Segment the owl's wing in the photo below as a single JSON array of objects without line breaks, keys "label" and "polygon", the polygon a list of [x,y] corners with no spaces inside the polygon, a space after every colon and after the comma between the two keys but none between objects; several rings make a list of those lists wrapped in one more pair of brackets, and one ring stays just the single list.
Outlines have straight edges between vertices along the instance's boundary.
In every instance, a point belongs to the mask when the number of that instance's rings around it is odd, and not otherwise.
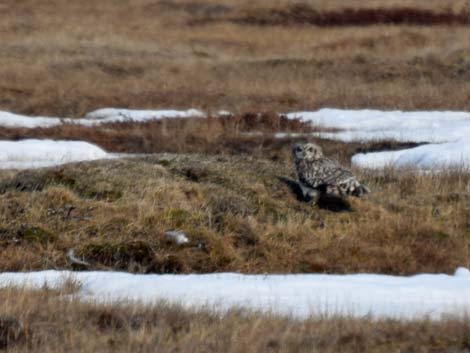
[{"label": "owl's wing", "polygon": [[334,160],[326,158],[323,158],[314,162],[309,161],[298,170],[299,177],[299,181],[308,186],[313,188],[317,188],[321,186],[332,185],[337,185],[349,180],[355,179],[353,174]]},{"label": "owl's wing", "polygon": [[367,186],[359,182],[352,172],[346,168],[342,166],[336,161],[325,157],[314,162],[310,161],[298,165],[298,174],[300,183],[308,187],[316,189],[325,187],[328,193],[329,187],[333,186],[335,191],[337,191],[343,195],[351,195],[359,197],[371,192]]},{"label": "owl's wing", "polygon": [[323,158],[320,162],[321,168],[323,175],[322,179],[326,185],[340,185],[357,179],[351,171],[344,167],[336,161],[332,159],[327,158]]}]

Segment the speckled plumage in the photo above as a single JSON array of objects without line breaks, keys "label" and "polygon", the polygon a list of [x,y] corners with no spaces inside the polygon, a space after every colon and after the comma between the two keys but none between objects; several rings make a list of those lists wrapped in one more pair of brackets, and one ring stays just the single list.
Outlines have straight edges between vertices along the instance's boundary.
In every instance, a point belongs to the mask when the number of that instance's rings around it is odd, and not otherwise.
[{"label": "speckled plumage", "polygon": [[353,195],[359,197],[371,191],[367,187],[359,182],[351,171],[343,167],[336,161],[324,156],[322,150],[318,145],[311,143],[305,144],[296,144],[293,148],[293,155],[299,181],[303,194],[312,198],[316,201],[320,197],[321,193],[332,194],[339,196]]}]

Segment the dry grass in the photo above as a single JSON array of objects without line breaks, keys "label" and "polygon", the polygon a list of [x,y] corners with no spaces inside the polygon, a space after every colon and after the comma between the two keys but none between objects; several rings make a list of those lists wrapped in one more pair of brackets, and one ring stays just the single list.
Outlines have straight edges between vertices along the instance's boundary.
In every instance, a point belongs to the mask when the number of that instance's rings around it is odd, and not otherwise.
[{"label": "dry grass", "polygon": [[[74,267],[64,255],[72,248],[95,269],[116,269],[140,272],[173,273],[233,271],[252,273],[277,272],[326,272],[331,273],[372,272],[396,274],[410,274],[420,272],[453,272],[457,266],[470,266],[469,250],[470,174],[464,171],[431,176],[395,172],[362,174],[361,178],[375,191],[365,200],[350,199],[348,203],[324,199],[318,208],[299,199],[290,159],[290,141],[252,137],[247,141],[240,137],[233,146],[220,140],[198,145],[200,150],[211,150],[216,155],[184,154],[164,154],[120,160],[79,164],[50,169],[16,173],[3,171],[0,178],[0,271]],[[346,162],[357,150],[381,148],[377,145],[343,144],[324,141],[323,145],[327,154]],[[187,246],[174,246],[165,239],[164,232],[170,229],[181,229],[191,240]],[[194,145],[182,143],[178,152],[187,152]]]},{"label": "dry grass", "polygon": [[[156,153],[180,153],[148,156],[125,160],[88,163],[28,172],[1,172],[0,177],[0,255],[0,270],[28,270],[50,268],[77,268],[66,257],[67,250],[73,249],[91,264],[89,269],[115,269],[142,272],[172,273],[234,271],[254,273],[275,272],[323,272],[344,273],[361,271],[400,274],[423,272],[451,272],[458,266],[469,265],[469,174],[465,171],[435,176],[428,176],[395,172],[364,174],[363,178],[375,192],[368,200],[351,200],[351,204],[324,199],[319,207],[312,207],[298,196],[289,147],[299,138],[277,139],[271,134],[278,131],[309,132],[312,127],[268,113],[242,115],[221,119],[172,119],[140,124],[113,124],[98,128],[69,125],[48,129],[1,129],[0,136],[9,139],[35,137],[87,140],[115,152]],[[389,142],[344,144],[326,140],[320,142],[326,153],[347,164],[352,153],[409,147],[414,145]],[[163,234],[169,229],[182,229],[192,241],[188,246],[177,247],[167,242]]]},{"label": "dry grass", "polygon": [[255,152],[259,149],[260,145],[281,146],[284,142],[273,139],[272,135],[280,131],[307,134],[315,130],[311,125],[273,113],[248,113],[224,118],[216,118],[166,119],[144,123],[123,123],[109,124],[99,127],[87,127],[78,125],[68,124],[52,128],[39,128],[35,129],[19,128],[0,128],[0,139],[15,140],[27,138],[45,138],[75,140],[84,140],[98,145],[110,152],[153,153],[163,152],[186,153],[220,153]]},{"label": "dry grass", "polygon": [[[263,14],[267,7],[264,1],[159,1],[139,0],[125,3],[107,0],[97,2],[89,0],[74,4],[61,0],[43,2],[26,0],[3,2],[0,9],[0,108],[24,113],[66,116],[80,116],[93,109],[105,106],[150,108],[167,107],[197,107],[209,110],[226,109],[236,112],[253,111],[281,111],[329,106],[354,108],[421,109],[470,109],[469,26],[426,25],[422,26],[388,25],[334,27],[323,28],[293,25],[264,27],[224,22],[224,18],[236,18],[245,13]],[[468,1],[452,1],[448,2],[407,0],[392,1],[370,0],[365,2],[347,1],[348,9],[389,12],[405,7],[415,11],[429,11],[459,16],[468,12]],[[305,1],[316,11],[341,14],[345,7],[344,1]],[[270,1],[268,10],[285,11],[290,1]],[[207,17],[218,19],[215,23],[204,25],[188,25],[192,21]]]},{"label": "dry grass", "polygon": [[368,319],[336,318],[327,319],[313,318],[300,322],[274,316],[235,311],[219,316],[207,311],[187,311],[175,306],[160,304],[150,308],[137,305],[103,306],[81,303],[74,299],[61,301],[61,292],[46,290],[33,292],[11,289],[1,289],[0,294],[0,348],[13,352],[156,352],[248,352],[451,352],[467,352],[470,348],[470,324],[468,319],[447,319],[437,322],[426,320],[402,322],[392,320],[372,321]]},{"label": "dry grass", "polygon": [[[20,0],[0,2],[0,109],[30,114],[77,116],[106,105],[134,108],[195,107],[214,112],[222,108],[236,113],[233,118],[160,121],[143,124],[115,124],[93,129],[68,125],[50,129],[0,129],[0,139],[39,137],[88,140],[114,152],[167,153],[129,159],[79,164],[27,172],[0,171],[0,272],[57,268],[82,269],[116,269],[137,272],[171,273],[237,271],[250,273],[299,272],[412,274],[419,272],[453,272],[457,266],[470,266],[470,172],[460,171],[432,176],[406,172],[368,173],[357,171],[374,192],[365,200],[323,200],[318,208],[299,199],[290,158],[290,140],[277,140],[269,134],[278,130],[308,133],[309,127],[266,113],[260,116],[243,112],[312,109],[328,106],[351,108],[422,109],[470,109],[470,26],[466,25],[469,1],[355,0],[303,1],[303,9],[286,0],[243,0],[113,1]],[[314,318],[301,322],[265,315],[233,311],[221,317],[209,312],[190,312],[163,304],[151,309],[138,306],[96,306],[59,298],[76,290],[72,282],[67,289],[32,292],[10,289],[0,289],[0,348],[12,351],[77,352],[123,351],[194,352],[469,352],[469,320],[417,321],[409,322]],[[395,143],[349,144],[321,141],[327,153],[345,162],[357,151],[401,147]],[[168,242],[163,233],[171,228],[186,232],[191,242],[181,247]],[[85,266],[69,262],[66,253],[71,249],[90,264]],[[243,134],[261,130],[262,136]]]},{"label": "dry grass", "polygon": [[193,25],[225,21],[241,24],[265,26],[300,26],[307,25],[324,27],[345,26],[397,25],[419,26],[452,25],[470,25],[469,12],[456,13],[449,10],[444,12],[431,9],[422,9],[411,7],[379,8],[352,8],[348,7],[327,11],[320,11],[314,6],[299,3],[290,5],[283,7],[276,7],[251,10],[237,15],[221,16],[215,16],[211,14],[191,22]]}]

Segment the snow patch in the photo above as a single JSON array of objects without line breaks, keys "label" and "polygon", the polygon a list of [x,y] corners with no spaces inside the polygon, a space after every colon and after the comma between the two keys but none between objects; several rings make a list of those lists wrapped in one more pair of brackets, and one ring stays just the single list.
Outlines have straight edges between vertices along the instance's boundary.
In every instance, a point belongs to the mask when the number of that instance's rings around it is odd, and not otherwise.
[{"label": "snow patch", "polygon": [[455,272],[454,276],[459,277],[469,277],[470,280],[470,270],[466,269],[468,268],[459,267]]},{"label": "snow patch", "polygon": [[137,110],[127,109],[103,108],[86,114],[84,124],[92,123],[90,121],[95,121],[101,123],[130,122],[144,122],[152,120],[157,120],[165,118],[201,118],[206,117],[206,114],[196,109],[190,109],[185,111],[173,110]]},{"label": "snow patch", "polygon": [[405,142],[450,142],[470,135],[470,113],[466,112],[438,111],[422,111],[410,112],[396,111],[362,110],[323,109],[312,112],[295,112],[286,114],[287,117],[292,119],[296,118],[306,122],[309,122],[318,127],[344,130],[336,132],[321,132],[313,134],[318,137],[343,141],[345,142],[358,141],[393,140]]},{"label": "snow patch", "polygon": [[448,168],[461,168],[465,169],[470,167],[470,136],[454,142],[438,144],[429,144],[409,149],[361,154],[357,154],[352,157],[352,164],[360,167],[372,169],[380,169],[388,167],[418,169],[428,171],[436,171]]},{"label": "snow patch", "polygon": [[199,275],[137,275],[113,272],[85,272],[49,271],[26,273],[0,273],[0,287],[13,286],[24,286],[39,289],[46,285],[53,287],[60,286],[64,280],[72,278],[82,284],[77,295],[80,299],[97,302],[118,302],[135,300],[145,304],[153,304],[162,300],[192,308],[210,307],[216,310],[225,310],[236,307],[240,307],[302,318],[312,315],[350,315],[361,317],[369,315],[373,318],[418,318],[428,317],[439,319],[443,315],[464,315],[470,307],[470,282],[467,269],[458,269],[454,276],[442,274],[425,274],[408,277],[368,274],[344,275],[305,274],[291,275],[246,275],[230,273]]},{"label": "snow patch", "polygon": [[12,141],[0,141],[0,169],[21,169],[36,168],[52,166],[73,162],[112,158],[112,156],[100,148],[90,143],[79,141],[62,141],[46,140],[28,139],[30,140]]},{"label": "snow patch", "polygon": [[22,115],[15,114],[8,112],[0,111],[0,126],[10,128],[47,128],[56,126],[62,124],[62,120],[60,118],[50,117],[30,117]]},{"label": "snow patch", "polygon": [[153,120],[157,120],[167,118],[201,118],[207,115],[197,109],[181,110],[137,110],[109,108],[104,108],[89,113],[83,118],[74,119],[70,118],[46,117],[32,117],[0,111],[0,126],[10,128],[48,128],[64,124],[74,124],[88,126],[94,126],[107,123],[130,122],[145,122]]}]

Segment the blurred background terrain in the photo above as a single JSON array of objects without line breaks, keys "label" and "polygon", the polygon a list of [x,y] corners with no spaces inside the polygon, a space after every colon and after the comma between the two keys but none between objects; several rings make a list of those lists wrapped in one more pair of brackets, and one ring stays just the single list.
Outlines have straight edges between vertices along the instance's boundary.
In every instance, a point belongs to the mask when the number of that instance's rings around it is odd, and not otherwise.
[{"label": "blurred background terrain", "polygon": [[326,106],[354,108],[469,110],[470,101],[470,1],[445,1],[429,0],[305,1],[301,2],[279,1],[148,0],[120,1],[114,0],[69,2],[64,0],[22,0],[0,2],[0,108],[21,113],[63,116],[79,116],[98,107],[115,106],[147,108],[170,107],[178,108],[193,107],[213,111],[225,109],[236,113],[250,111],[283,111],[303,109],[315,109]]}]

